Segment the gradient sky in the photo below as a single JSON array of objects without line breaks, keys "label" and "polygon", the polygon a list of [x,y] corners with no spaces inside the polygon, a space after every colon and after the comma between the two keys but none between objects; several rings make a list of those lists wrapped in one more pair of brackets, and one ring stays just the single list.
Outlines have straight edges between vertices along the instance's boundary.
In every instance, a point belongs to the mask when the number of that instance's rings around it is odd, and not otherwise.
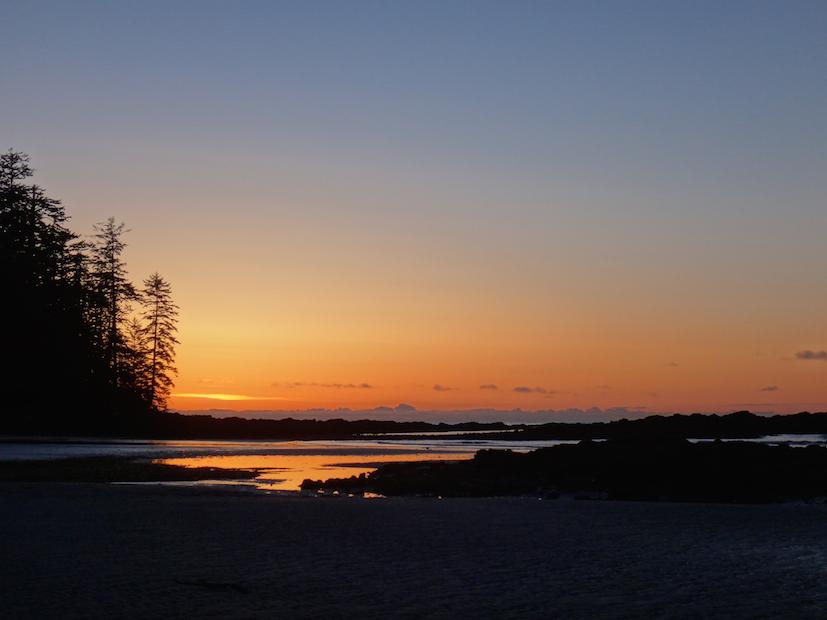
[{"label": "gradient sky", "polygon": [[[157,269],[172,283],[181,312],[176,408],[298,409],[413,404],[421,409],[645,407],[652,411],[827,409],[827,234],[827,2],[813,2],[205,2],[3,2],[0,36],[0,146],[30,152],[40,184],[65,203],[79,232],[112,214],[129,225],[127,260],[136,282]],[[231,395],[222,401],[184,395]]]}]

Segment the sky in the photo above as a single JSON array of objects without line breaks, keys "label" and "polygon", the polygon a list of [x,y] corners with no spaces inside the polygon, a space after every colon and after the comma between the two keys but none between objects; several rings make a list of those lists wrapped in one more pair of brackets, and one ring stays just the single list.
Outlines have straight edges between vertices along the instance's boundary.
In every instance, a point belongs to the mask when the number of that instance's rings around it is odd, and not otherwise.
[{"label": "sky", "polygon": [[174,408],[255,410],[368,409],[405,403],[421,410],[623,408],[645,412],[827,410],[827,118],[827,3],[787,2],[185,2],[3,2],[0,34],[0,147],[30,152],[38,183],[64,203],[79,233],[111,215],[127,224],[129,274],[138,282],[156,269],[171,282],[181,313]]}]

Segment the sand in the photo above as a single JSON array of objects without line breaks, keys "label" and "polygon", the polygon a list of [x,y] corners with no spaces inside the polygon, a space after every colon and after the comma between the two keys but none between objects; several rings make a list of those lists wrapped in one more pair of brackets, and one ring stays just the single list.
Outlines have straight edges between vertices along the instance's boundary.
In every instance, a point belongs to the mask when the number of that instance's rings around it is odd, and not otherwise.
[{"label": "sand", "polygon": [[514,499],[330,499],[266,496],[210,490],[80,484],[0,484],[0,616],[6,618],[453,618],[826,617],[827,607],[827,507],[819,505],[702,505]]}]

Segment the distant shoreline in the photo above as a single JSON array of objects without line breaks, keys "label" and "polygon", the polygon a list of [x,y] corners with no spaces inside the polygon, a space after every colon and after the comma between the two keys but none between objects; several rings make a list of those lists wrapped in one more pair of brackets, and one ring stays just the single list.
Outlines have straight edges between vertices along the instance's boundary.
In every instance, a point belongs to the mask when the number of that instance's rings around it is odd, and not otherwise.
[{"label": "distant shoreline", "polygon": [[756,438],[768,435],[795,434],[827,434],[827,412],[764,416],[744,411],[726,415],[706,414],[655,415],[633,420],[623,419],[609,422],[524,424],[507,424],[503,422],[465,422],[453,424],[410,421],[285,419],[218,418],[206,415],[185,415],[177,413],[158,413],[113,417],[99,417],[81,420],[67,415],[63,423],[52,419],[44,425],[34,425],[30,418],[7,417],[0,426],[0,441],[56,439],[105,440],[358,440],[383,434],[405,434],[405,439],[466,439],[479,438],[480,431],[485,431],[485,439],[514,441],[529,440],[571,440],[628,438],[632,437],[722,439]]}]

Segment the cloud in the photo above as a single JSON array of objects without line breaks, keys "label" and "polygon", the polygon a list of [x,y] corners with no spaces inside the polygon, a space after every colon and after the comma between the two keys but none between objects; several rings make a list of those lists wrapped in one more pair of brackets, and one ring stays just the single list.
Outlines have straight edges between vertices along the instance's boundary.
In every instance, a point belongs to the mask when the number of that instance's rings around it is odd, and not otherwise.
[{"label": "cloud", "polygon": [[288,388],[309,387],[316,387],[334,389],[372,389],[375,387],[368,383],[330,383],[308,382],[273,382],[270,387],[284,387]]},{"label": "cloud", "polygon": [[480,391],[481,390],[498,390],[498,386],[495,384],[483,384],[479,386]]},{"label": "cloud", "polygon": [[666,364],[667,366],[672,367],[679,367],[679,365],[678,363],[673,361]]},{"label": "cloud", "polygon": [[441,392],[450,391],[454,389],[454,388],[447,386],[446,386],[439,384],[434,384],[432,388],[434,391]]},{"label": "cloud", "polygon": [[394,411],[399,412],[414,412],[418,410],[412,405],[405,403],[399,403],[394,409]]},{"label": "cloud", "polygon": [[556,392],[553,390],[548,390],[544,388],[540,387],[518,386],[512,389],[514,392],[528,394],[532,393],[537,394],[553,394]]},{"label": "cloud", "polygon": [[760,391],[765,392],[774,392],[779,391],[780,387],[773,385],[769,385],[771,386],[766,386],[761,388]]},{"label": "cloud", "polygon": [[827,361],[827,351],[823,350],[820,351],[804,350],[796,353],[795,357],[800,360],[810,361],[812,360],[823,361]]}]

